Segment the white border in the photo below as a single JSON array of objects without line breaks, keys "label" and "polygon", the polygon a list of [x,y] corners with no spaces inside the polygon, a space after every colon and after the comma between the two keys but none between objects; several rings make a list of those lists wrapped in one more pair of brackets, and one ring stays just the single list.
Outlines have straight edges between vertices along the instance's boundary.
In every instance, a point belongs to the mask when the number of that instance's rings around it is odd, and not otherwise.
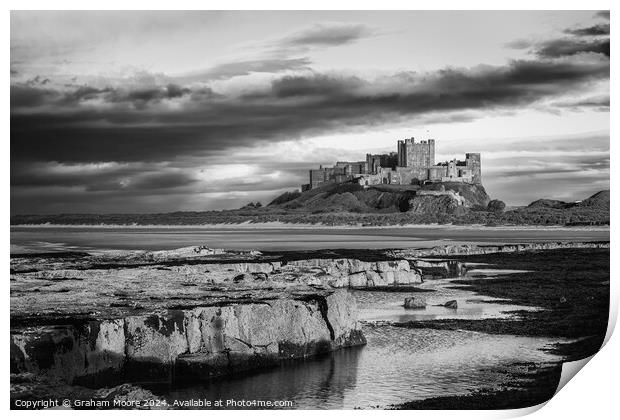
[{"label": "white border", "polygon": [[[466,5],[469,10],[577,10],[612,10],[612,17],[615,13],[612,1],[591,0],[587,2],[569,1],[528,0],[499,2],[472,0],[466,2],[442,0],[413,2],[400,0],[365,1],[349,2],[330,0],[320,0],[291,2],[268,0],[256,2],[238,0],[218,1],[177,0],[173,2],[157,0],[143,2],[124,0],[92,1],[87,3],[73,0],[58,0],[54,2],[34,1],[8,1],[3,28],[7,74],[10,60],[10,14],[7,10],[87,9],[102,10],[106,9],[121,10],[147,9],[168,10],[194,10],[203,9],[226,10],[254,10],[258,9],[277,10],[357,10],[462,10]],[[560,418],[564,419],[607,418],[617,415],[617,400],[618,356],[620,347],[617,337],[613,337],[608,343],[578,375],[578,379],[570,381],[545,407],[533,414],[531,418]],[[317,415],[331,417],[375,417],[388,415],[396,417],[477,419],[514,417],[533,411],[525,409],[510,411],[457,411],[417,412],[332,411],[319,414],[313,411],[251,412],[217,412],[218,418],[229,418],[239,416],[250,416],[260,418],[313,418]],[[1,145],[5,162],[2,166],[4,197],[10,197],[10,177],[9,114],[10,106],[9,83],[2,85],[3,98],[5,98],[4,127]],[[55,418],[87,415],[96,418],[104,418],[110,415],[134,418],[144,412],[123,411],[114,413],[104,412],[11,412],[13,418],[30,418],[36,416],[48,416]],[[612,288],[612,319],[615,324],[618,302],[618,289],[615,278],[618,273],[618,253],[612,248],[611,282]],[[1,208],[5,223],[4,228],[6,238],[3,244],[3,269],[6,274],[9,270],[9,250],[10,234],[9,223],[10,213],[7,201]],[[4,388],[3,395],[4,408],[8,411],[8,346],[2,346]],[[4,331],[8,333],[9,283],[5,277],[4,292],[6,307],[3,321]],[[183,411],[181,415],[187,418],[204,418],[213,414],[202,411],[192,412]],[[611,67],[613,76],[614,63],[618,58],[616,44],[612,41]],[[178,412],[152,412],[152,416],[160,418],[179,415]],[[616,132],[617,119],[612,108],[611,119],[611,138]],[[611,183],[614,192],[618,173],[613,165],[611,171]],[[612,97],[616,97],[616,86],[612,77],[611,86]],[[618,200],[612,194],[612,209],[617,208]],[[611,143],[611,155],[615,157],[618,148]],[[611,229],[611,237],[615,236],[615,228]]]}]

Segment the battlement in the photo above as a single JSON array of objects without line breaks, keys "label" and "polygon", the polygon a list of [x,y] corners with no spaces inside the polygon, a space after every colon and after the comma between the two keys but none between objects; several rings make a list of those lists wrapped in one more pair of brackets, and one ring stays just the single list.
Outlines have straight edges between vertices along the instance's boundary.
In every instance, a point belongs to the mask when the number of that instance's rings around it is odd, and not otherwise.
[{"label": "battlement", "polygon": [[302,186],[302,190],[312,189],[326,183],[344,182],[355,179],[363,186],[381,184],[399,184],[403,185],[418,184],[429,182],[460,182],[476,184],[481,184],[481,153],[466,153],[465,160],[453,159],[445,162],[435,163],[435,139],[429,139],[416,142],[414,137],[397,141],[397,152],[377,155],[367,154],[365,161],[346,162],[338,161],[334,167],[322,167],[318,170],[310,170],[310,183]]}]

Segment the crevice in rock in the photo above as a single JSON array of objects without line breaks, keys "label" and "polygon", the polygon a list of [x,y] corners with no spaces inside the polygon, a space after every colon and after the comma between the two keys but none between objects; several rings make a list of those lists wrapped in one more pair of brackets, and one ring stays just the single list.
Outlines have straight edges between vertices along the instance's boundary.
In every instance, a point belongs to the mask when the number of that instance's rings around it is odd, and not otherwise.
[{"label": "crevice in rock", "polygon": [[314,295],[309,295],[305,296],[297,297],[297,299],[307,303],[314,302],[316,303],[320,313],[325,322],[330,334],[330,338],[333,342],[335,339],[335,333],[332,325],[328,318],[328,306],[326,296]]},{"label": "crevice in rock", "polygon": [[248,342],[245,341],[239,338],[235,337],[230,337],[233,338],[239,342],[240,342],[245,345],[249,348],[253,348],[253,345]]}]

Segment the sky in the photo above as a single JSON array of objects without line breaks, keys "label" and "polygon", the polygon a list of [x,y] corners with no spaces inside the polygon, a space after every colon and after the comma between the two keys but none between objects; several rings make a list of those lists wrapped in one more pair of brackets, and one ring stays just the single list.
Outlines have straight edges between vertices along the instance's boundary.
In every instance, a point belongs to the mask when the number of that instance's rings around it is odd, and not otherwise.
[{"label": "sky", "polygon": [[365,154],[396,151],[397,139],[436,139],[437,162],[461,157],[468,152],[482,153],[482,181],[490,196],[518,206],[543,197],[569,201],[582,199],[609,186],[609,54],[609,12],[599,11],[316,11],[206,11],[114,12],[12,11],[11,16],[11,214],[164,212],[230,209],[260,200],[264,205],[284,191],[295,190],[308,181],[308,169],[345,160],[365,160]]}]

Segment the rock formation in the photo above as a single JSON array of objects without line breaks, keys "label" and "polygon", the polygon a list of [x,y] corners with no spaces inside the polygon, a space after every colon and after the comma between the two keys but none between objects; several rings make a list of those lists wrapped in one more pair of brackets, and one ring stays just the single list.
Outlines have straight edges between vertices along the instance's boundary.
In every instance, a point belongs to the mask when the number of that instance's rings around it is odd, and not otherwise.
[{"label": "rock formation", "polygon": [[462,277],[467,271],[467,266],[461,262],[454,260],[418,259],[413,261],[413,265],[421,272],[424,279],[429,278],[439,278]]},{"label": "rock formation", "polygon": [[458,309],[458,302],[455,300],[451,300],[447,302],[446,302],[443,306],[450,309]]},{"label": "rock formation", "polygon": [[405,309],[421,309],[426,307],[426,299],[423,297],[414,296],[412,297],[405,298],[404,305]]},{"label": "rock formation", "polygon": [[[430,248],[422,248],[418,249],[414,248],[390,251],[386,254],[395,258],[404,258],[411,259],[423,257],[436,256],[475,255],[483,254],[500,253],[531,251],[570,248],[610,248],[610,241],[593,241],[591,242],[548,242],[517,244],[495,245],[476,245],[470,244],[442,245]],[[416,264],[420,264],[419,260]]]},{"label": "rock formation", "polygon": [[306,357],[349,346],[364,344],[365,340],[357,323],[355,300],[345,290],[316,293],[299,290],[266,299],[236,303],[205,299],[203,305],[184,309],[169,309],[142,311],[126,310],[125,316],[109,319],[108,316],[117,312],[104,309],[111,303],[102,296],[99,314],[92,316],[63,316],[53,313],[42,315],[39,325],[31,312],[13,316],[11,339],[11,368],[14,373],[30,372],[36,375],[58,379],[70,384],[92,384],[107,376],[126,380],[135,377],[162,380],[170,375],[207,377],[224,375],[261,366],[275,364],[281,360]]},{"label": "rock formation", "polygon": [[365,340],[357,320],[356,304],[351,294],[342,288],[416,284],[422,282],[420,271],[404,260],[364,261],[349,258],[286,260],[268,259],[255,252],[233,253],[199,247],[172,251],[115,253],[94,256],[68,253],[56,255],[16,256],[11,260],[11,372],[16,375],[32,374],[42,382],[95,386],[122,381],[140,380],[203,379],[276,364],[283,360],[308,357],[346,347],[364,344]]}]

